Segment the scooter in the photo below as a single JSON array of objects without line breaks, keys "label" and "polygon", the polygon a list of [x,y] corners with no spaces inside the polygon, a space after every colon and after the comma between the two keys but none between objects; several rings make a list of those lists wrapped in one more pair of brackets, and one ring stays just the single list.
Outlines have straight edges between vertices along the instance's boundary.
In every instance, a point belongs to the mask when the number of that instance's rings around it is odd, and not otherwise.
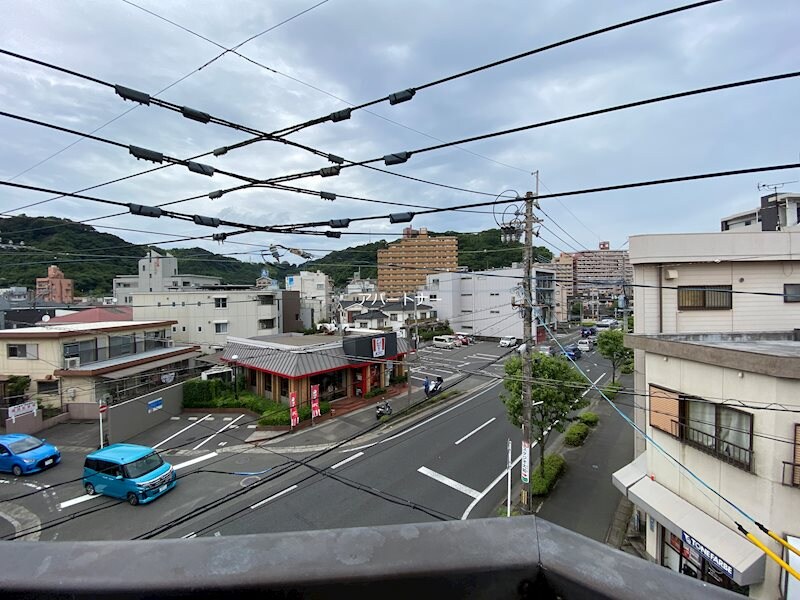
[{"label": "scooter", "polygon": [[383,402],[376,405],[376,420],[380,420],[381,416],[388,416],[392,414],[392,410],[391,405],[385,399]]},{"label": "scooter", "polygon": [[437,377],[437,380],[429,390],[427,394],[428,398],[440,392],[444,382],[441,377]]}]

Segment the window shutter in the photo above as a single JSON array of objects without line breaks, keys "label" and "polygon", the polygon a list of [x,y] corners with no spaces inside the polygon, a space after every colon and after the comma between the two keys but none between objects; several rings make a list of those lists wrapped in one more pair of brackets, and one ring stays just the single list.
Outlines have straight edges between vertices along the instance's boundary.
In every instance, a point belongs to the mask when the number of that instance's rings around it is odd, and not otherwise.
[{"label": "window shutter", "polygon": [[679,411],[680,401],[677,393],[666,390],[650,385],[649,388],[650,420],[651,426],[656,428],[676,437],[679,437]]},{"label": "window shutter", "polygon": [[792,481],[794,486],[800,486],[800,424],[795,424],[795,434],[794,455],[793,460],[794,464],[793,469],[793,477]]}]

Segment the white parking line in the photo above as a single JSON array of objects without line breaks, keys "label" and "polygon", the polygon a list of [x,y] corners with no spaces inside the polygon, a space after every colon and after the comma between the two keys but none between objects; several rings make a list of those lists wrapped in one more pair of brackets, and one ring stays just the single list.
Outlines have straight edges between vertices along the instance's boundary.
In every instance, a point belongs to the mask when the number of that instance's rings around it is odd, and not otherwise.
[{"label": "white parking line", "polygon": [[297,485],[292,485],[292,486],[281,491],[255,504],[250,506],[251,509],[255,509],[287,493],[292,491],[298,487]]},{"label": "white parking line", "polygon": [[496,420],[496,417],[492,417],[492,418],[467,434],[454,443],[458,445],[491,423]]},{"label": "white parking line", "polygon": [[479,492],[450,478],[431,470],[423,466],[418,469],[418,472],[431,478],[458,491],[475,498],[480,496]]},{"label": "white parking line", "polygon": [[195,420],[194,422],[172,435],[151,447],[156,449],[179,435],[184,432],[198,424],[207,419],[212,415],[207,414],[198,420],[197,421],[197,417],[189,417],[189,420]]},{"label": "white parking line", "polygon": [[336,469],[364,455],[364,452],[360,452],[358,453],[353,455],[335,464],[330,468],[332,469]]},{"label": "white parking line", "polygon": [[224,426],[218,431],[202,441],[193,448],[193,450],[196,450],[227,429],[233,424],[237,421],[246,415],[242,414],[232,421],[228,423]]}]

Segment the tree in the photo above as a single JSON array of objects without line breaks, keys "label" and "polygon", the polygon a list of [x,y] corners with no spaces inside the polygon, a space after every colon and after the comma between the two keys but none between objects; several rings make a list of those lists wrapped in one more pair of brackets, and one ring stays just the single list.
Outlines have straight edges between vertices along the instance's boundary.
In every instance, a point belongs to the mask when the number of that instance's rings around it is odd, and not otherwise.
[{"label": "tree", "polygon": [[[540,451],[540,468],[544,470],[544,459],[546,435],[551,428],[563,433],[567,423],[572,420],[568,415],[574,408],[587,384],[586,380],[566,359],[540,355],[532,359],[532,372],[534,381],[531,385],[532,406],[531,411],[531,430]],[[522,398],[523,383],[522,378],[523,358],[517,356],[506,361],[505,366],[504,386],[508,393],[500,396],[505,405],[510,422],[517,427],[521,426],[523,413]]]},{"label": "tree", "polygon": [[625,347],[624,342],[624,333],[620,330],[608,330],[599,334],[598,339],[598,349],[601,355],[611,362],[612,370],[612,383],[616,381],[616,373],[618,368],[625,363],[632,359],[633,354],[631,349]]}]

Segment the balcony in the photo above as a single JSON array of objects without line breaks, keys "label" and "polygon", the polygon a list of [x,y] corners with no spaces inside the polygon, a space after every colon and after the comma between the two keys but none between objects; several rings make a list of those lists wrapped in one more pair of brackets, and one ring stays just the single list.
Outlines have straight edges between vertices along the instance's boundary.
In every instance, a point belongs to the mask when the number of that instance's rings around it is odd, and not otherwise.
[{"label": "balcony", "polygon": [[703,452],[711,455],[727,463],[742,469],[748,472],[752,472],[752,463],[753,453],[751,449],[739,446],[703,431],[690,427],[687,424],[672,420],[672,435]]},{"label": "balcony", "polygon": [[215,598],[228,594],[243,598],[336,598],[361,599],[427,597],[431,598],[512,599],[675,599],[680,598],[733,599],[742,597],[609,547],[531,516],[506,519],[488,519],[239,536],[141,541],[51,542],[0,542],[0,564],[4,565],[3,587],[5,597],[74,598],[122,597],[127,598]]}]

